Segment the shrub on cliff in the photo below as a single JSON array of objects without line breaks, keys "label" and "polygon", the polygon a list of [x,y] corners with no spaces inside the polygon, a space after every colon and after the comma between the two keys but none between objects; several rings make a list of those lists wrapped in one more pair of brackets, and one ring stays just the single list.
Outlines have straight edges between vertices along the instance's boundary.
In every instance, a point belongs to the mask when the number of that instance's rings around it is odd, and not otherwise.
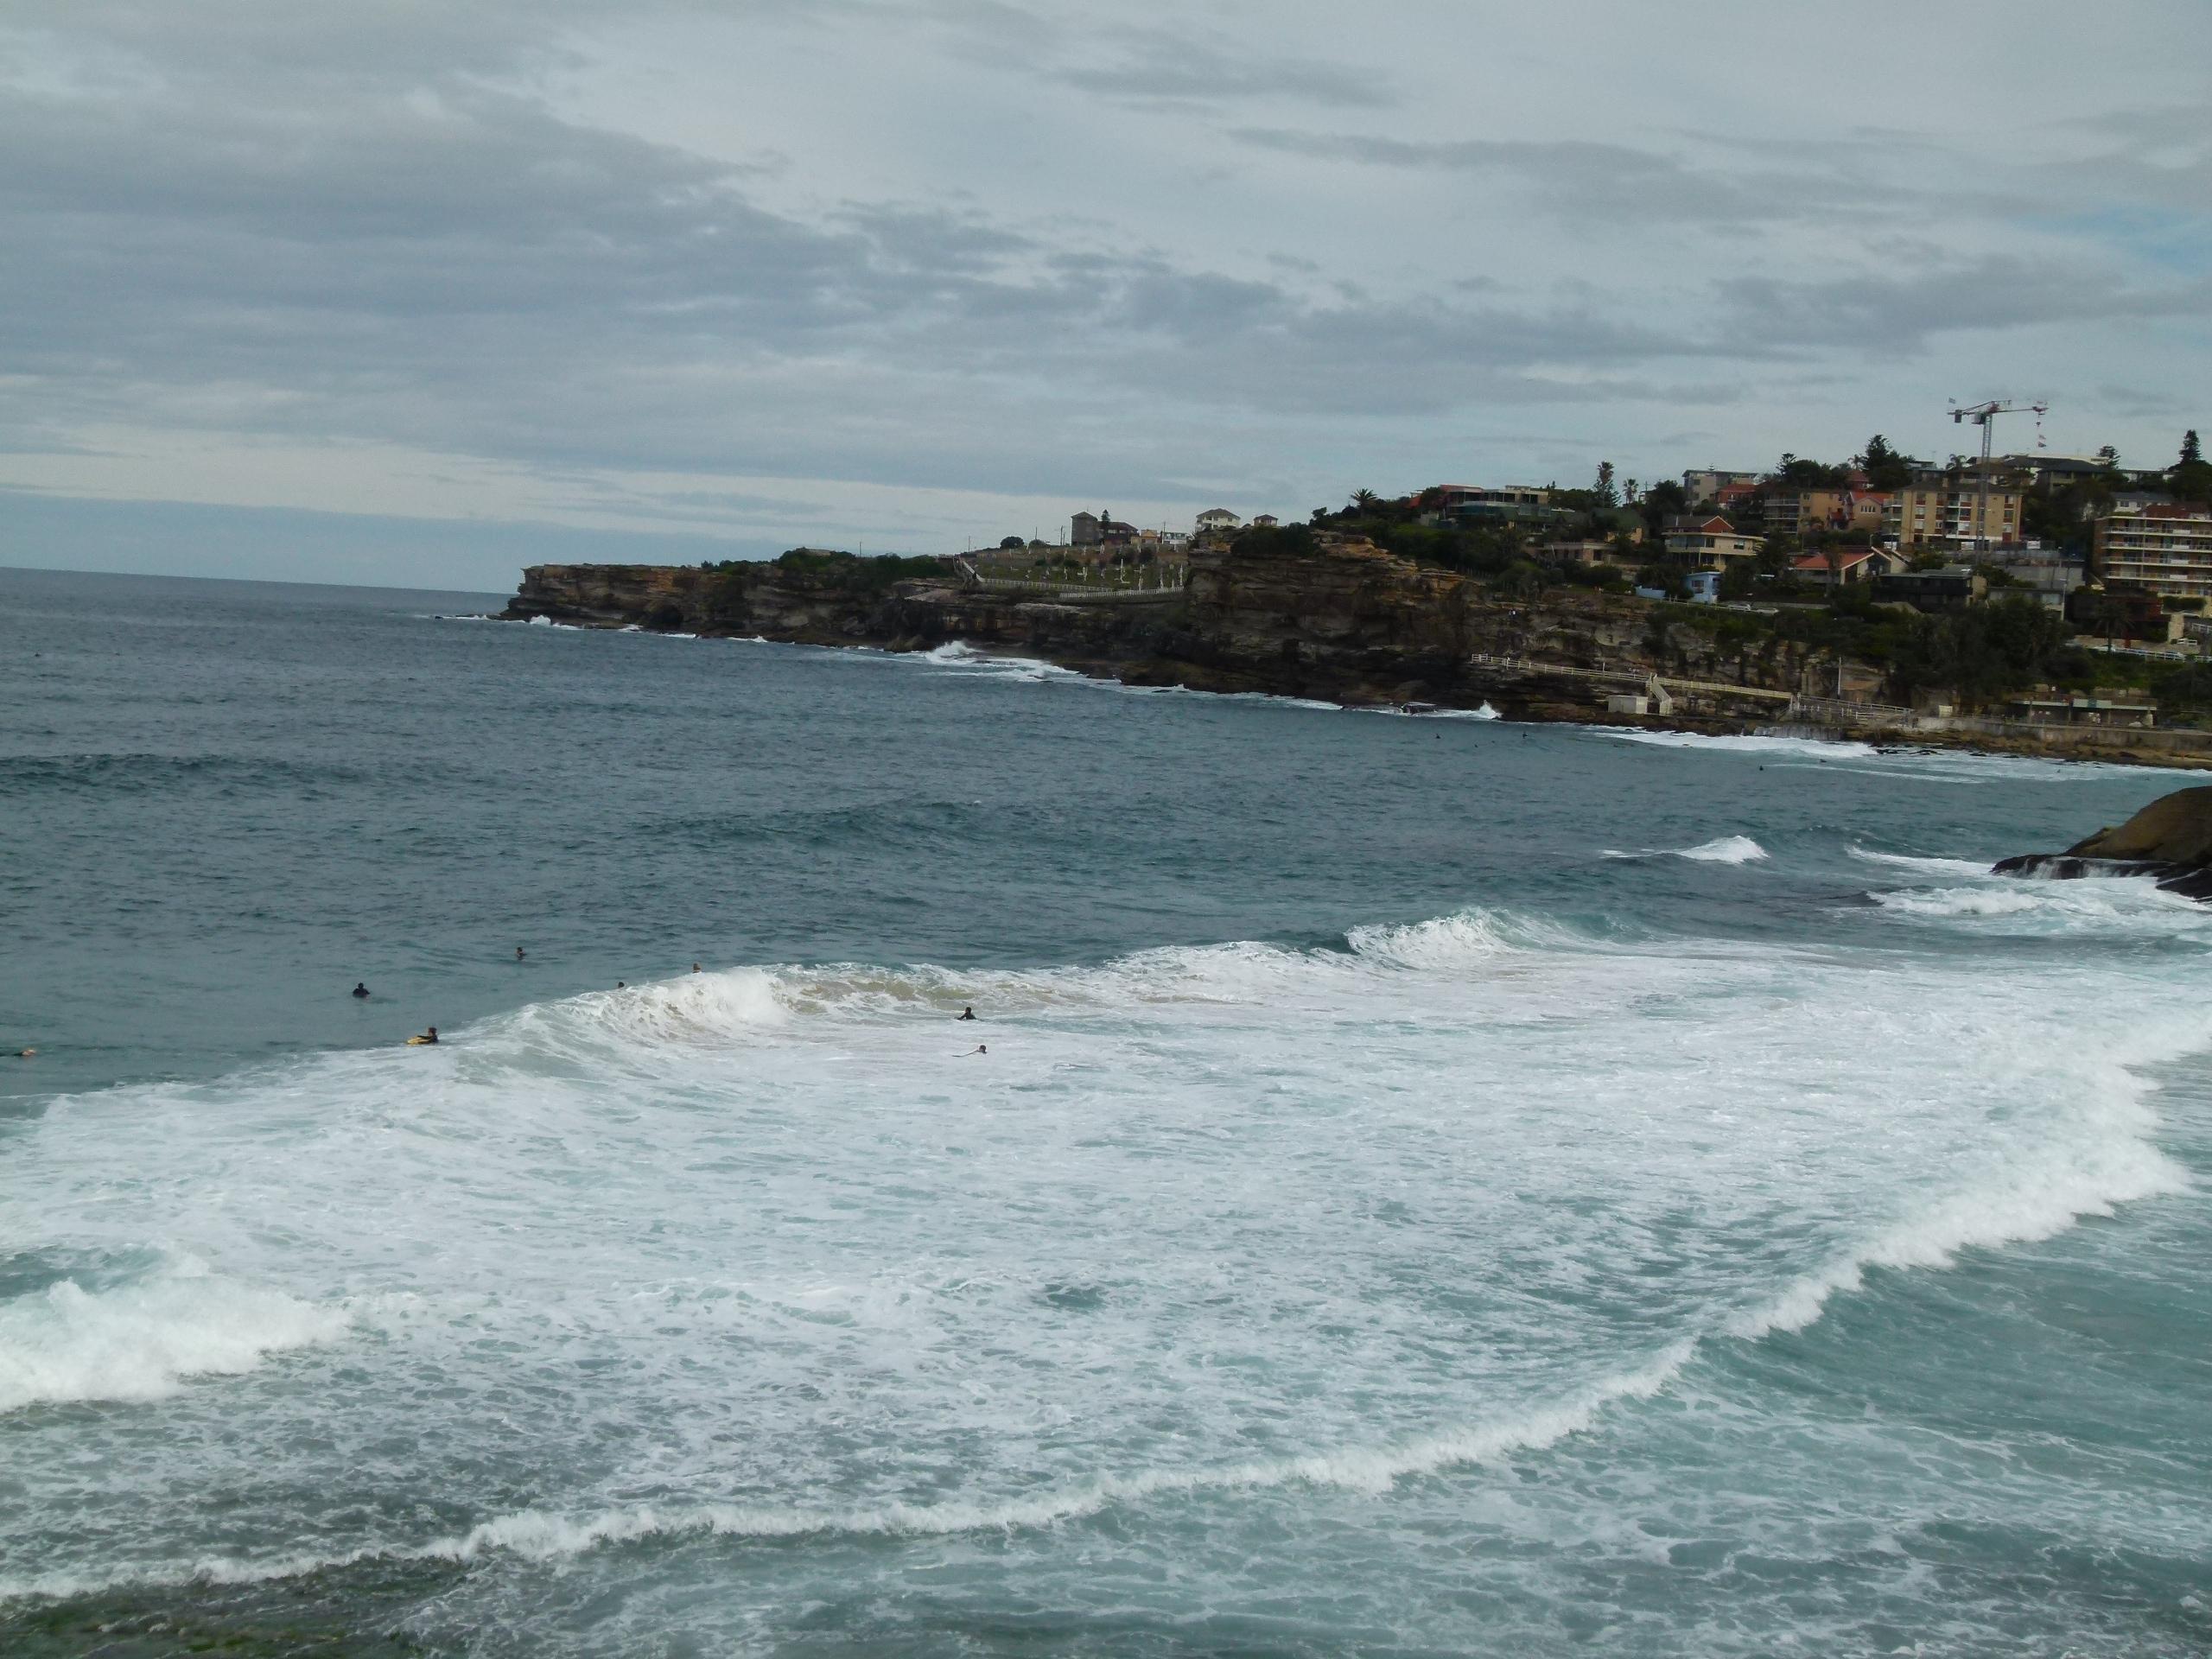
[{"label": "shrub on cliff", "polygon": [[1302,556],[1313,551],[1314,541],[1312,527],[1302,524],[1272,526],[1254,526],[1240,531],[1230,543],[1232,555],[1270,556]]},{"label": "shrub on cliff", "polygon": [[1971,706],[1986,702],[2062,672],[2070,632],[2063,620],[2032,597],[2013,594],[1960,613],[1913,620],[1895,648],[1891,668],[1891,685],[1904,701],[1923,690],[1954,690]]},{"label": "shrub on cliff", "polygon": [[1497,578],[1524,560],[1518,536],[1501,527],[1467,528],[1424,525],[1402,523],[1376,526],[1370,532],[1377,543],[1394,555],[1482,578]]},{"label": "shrub on cliff", "polygon": [[773,562],[779,571],[811,577],[825,585],[855,594],[873,595],[882,594],[899,581],[945,575],[945,562],[935,557],[889,556],[861,556],[848,552],[800,548],[785,552]]}]

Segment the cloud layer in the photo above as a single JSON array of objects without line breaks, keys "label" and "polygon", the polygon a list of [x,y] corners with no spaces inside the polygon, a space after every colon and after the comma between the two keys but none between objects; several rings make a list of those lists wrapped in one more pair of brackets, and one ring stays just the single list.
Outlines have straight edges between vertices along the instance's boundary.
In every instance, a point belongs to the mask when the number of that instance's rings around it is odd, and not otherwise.
[{"label": "cloud layer", "polygon": [[[0,9],[0,487],[121,499],[181,499],[186,473],[237,504],[701,534],[926,547],[1085,502],[1167,516],[1220,498],[1280,512],[1440,476],[1580,476],[1604,455],[1633,474],[1853,448],[1875,428],[1933,448],[1944,395],[2048,394],[2075,442],[2158,449],[2206,364],[2204,249],[2212,244],[2212,99],[2186,61],[2101,70],[2054,36],[1983,51],[1937,123],[1912,86],[1868,74],[1837,110],[1718,92],[1707,49],[1625,3],[1478,30],[1457,7],[1384,4],[1353,40],[1328,8],[1024,8],[979,0],[711,6],[370,3],[337,11],[256,0],[175,8],[88,0],[62,11]],[[1817,43],[1764,12],[1764,30],[1732,41],[1733,86],[1765,86]],[[2031,124],[2021,103],[2063,68],[2077,119]]]}]

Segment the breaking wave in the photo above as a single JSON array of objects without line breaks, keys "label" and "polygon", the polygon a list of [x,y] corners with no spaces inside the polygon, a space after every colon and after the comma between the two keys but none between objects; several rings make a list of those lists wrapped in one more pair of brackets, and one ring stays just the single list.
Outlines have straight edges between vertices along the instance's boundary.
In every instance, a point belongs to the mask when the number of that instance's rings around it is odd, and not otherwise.
[{"label": "breaking wave", "polygon": [[203,1264],[188,1258],[146,1281],[91,1291],[67,1278],[37,1294],[0,1304],[0,1414],[39,1403],[152,1401],[171,1394],[192,1377],[250,1372],[271,1353],[333,1341],[348,1327],[348,1317],[267,1288],[242,1284],[208,1272]]}]

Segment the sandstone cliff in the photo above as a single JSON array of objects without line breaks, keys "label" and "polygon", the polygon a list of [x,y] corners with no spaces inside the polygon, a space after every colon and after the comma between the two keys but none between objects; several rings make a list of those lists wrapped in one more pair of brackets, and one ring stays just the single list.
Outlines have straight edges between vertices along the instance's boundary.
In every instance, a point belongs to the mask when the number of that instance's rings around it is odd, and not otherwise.
[{"label": "sandstone cliff", "polygon": [[[1366,703],[1491,704],[1512,718],[1603,718],[1607,697],[1655,671],[1783,690],[1796,663],[1722,663],[1706,636],[1683,625],[1654,624],[1654,607],[1581,588],[1554,588],[1535,601],[1508,597],[1461,575],[1398,558],[1362,540],[1279,537],[1195,555],[1185,592],[1109,601],[1030,597],[965,582],[951,561],[878,563],[824,555],[715,569],[578,565],[531,566],[506,617],[765,638],[791,642],[923,649],[956,639],[1142,683],[1255,691]],[[1775,711],[1772,702],[1716,686],[1678,702],[1674,722],[1732,728]]]}]

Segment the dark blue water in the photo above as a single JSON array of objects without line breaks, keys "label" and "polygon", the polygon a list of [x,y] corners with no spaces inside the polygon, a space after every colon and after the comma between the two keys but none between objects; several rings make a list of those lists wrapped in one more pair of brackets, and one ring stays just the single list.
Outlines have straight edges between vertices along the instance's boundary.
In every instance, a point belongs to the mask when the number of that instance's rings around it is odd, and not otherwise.
[{"label": "dark blue water", "polygon": [[2134,883],[2005,883],[1979,873],[1996,855],[2067,843],[2182,781],[2145,771],[1793,744],[1682,742],[1125,690],[954,652],[918,658],[442,620],[497,605],[484,597],[0,571],[0,1047],[37,1046],[0,1084],[0,1632],[62,1653],[99,1622],[276,1644],[282,1627],[442,1651],[2197,1652],[2212,1641],[2205,1249],[2207,912]]}]

